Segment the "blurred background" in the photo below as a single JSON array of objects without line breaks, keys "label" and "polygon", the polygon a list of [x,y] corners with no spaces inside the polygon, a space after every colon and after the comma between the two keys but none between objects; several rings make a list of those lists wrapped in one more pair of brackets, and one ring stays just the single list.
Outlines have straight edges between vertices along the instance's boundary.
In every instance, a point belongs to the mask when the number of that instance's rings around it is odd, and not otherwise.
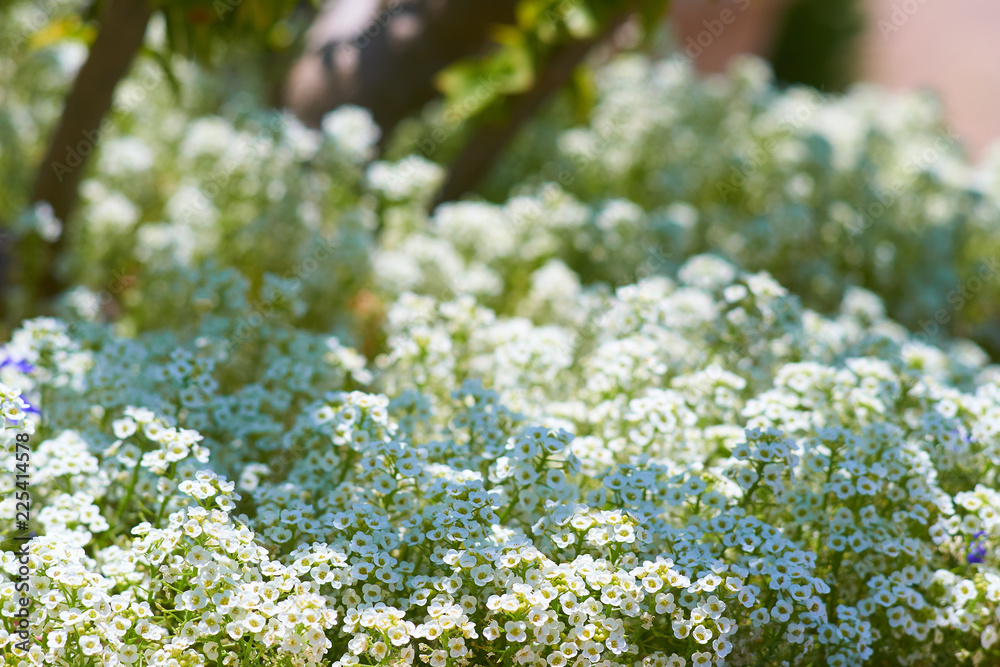
[{"label": "blurred background", "polygon": [[943,99],[949,123],[972,155],[978,157],[1000,134],[1000,114],[996,111],[1000,97],[1000,42],[996,39],[1000,21],[1000,4],[991,0],[826,0],[783,0],[743,2],[699,0],[677,0],[669,14],[675,36],[682,46],[696,45],[699,34],[727,7],[747,7],[739,19],[694,60],[702,73],[721,73],[736,54],[750,52],[770,59],[780,80],[810,84],[826,90],[841,90],[853,82],[873,82],[895,89],[924,89],[933,91]]},{"label": "blurred background", "polygon": [[[808,84],[826,92],[838,92],[857,82],[871,82],[899,90],[916,89],[932,91],[943,100],[949,124],[973,157],[981,156],[986,146],[1000,134],[1000,114],[994,113],[1000,93],[1000,47],[994,35],[1000,26],[1000,4],[987,0],[958,0],[946,3],[940,0],[676,0],[666,6],[665,32],[674,39],[673,48],[691,59],[702,74],[722,73],[737,55],[751,53],[769,60],[779,82]],[[313,49],[321,49],[332,41],[346,42],[365,30],[384,8],[407,4],[360,0],[339,3],[335,0],[324,5],[327,17],[316,22],[309,41]],[[319,78],[306,75],[303,66],[301,78],[295,78],[287,100],[308,107],[307,96],[320,86]],[[506,10],[501,2],[485,3],[465,27],[501,18]],[[460,41],[481,39],[487,34],[475,29],[463,33]],[[457,51],[472,49],[472,43],[454,44]],[[403,10],[397,23],[406,24]],[[389,26],[392,13],[385,20]]]},{"label": "blurred background", "polygon": [[[667,275],[694,253],[716,252],[748,270],[767,270],[816,310],[831,312],[853,286],[881,296],[890,315],[915,332],[970,337],[1000,358],[1000,282],[992,277],[993,251],[1000,248],[1000,156],[988,147],[1000,137],[999,3],[989,0],[406,0],[0,0],[0,335],[28,316],[72,313],[140,332],[176,320],[225,268],[246,281],[251,304],[273,276],[292,276],[304,294],[294,316],[303,325],[322,330],[344,309],[365,323],[402,290],[435,292],[433,273],[458,262],[481,209],[441,206],[467,200],[489,204],[503,218],[520,195],[534,196],[543,208],[563,199],[539,195],[549,185],[583,211],[579,237],[557,229],[541,253],[526,258],[528,231],[515,252],[482,268],[490,277],[476,286],[448,283],[439,296],[482,290],[500,311],[524,292],[546,261],[563,262],[589,282],[624,284],[650,265]],[[335,238],[336,259],[303,280],[296,268],[318,238]],[[386,278],[382,256],[412,259],[418,244],[427,257],[446,251],[411,276]],[[630,232],[609,231],[610,210]],[[639,250],[666,248],[650,261]]]}]

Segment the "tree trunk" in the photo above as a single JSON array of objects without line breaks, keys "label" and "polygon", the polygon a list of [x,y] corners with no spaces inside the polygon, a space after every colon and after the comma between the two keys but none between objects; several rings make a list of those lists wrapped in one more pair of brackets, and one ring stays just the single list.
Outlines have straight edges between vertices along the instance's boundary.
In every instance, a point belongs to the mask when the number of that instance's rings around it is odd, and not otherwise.
[{"label": "tree trunk", "polygon": [[70,222],[78,196],[78,186],[89,156],[96,148],[96,144],[107,129],[105,118],[111,107],[118,82],[125,76],[142,44],[151,9],[147,0],[111,0],[104,11],[97,36],[67,98],[62,116],[37,174],[33,196],[33,202],[48,202],[63,225],[62,235],[53,243],[43,243],[43,272],[39,286],[39,296],[48,297],[57,293],[62,287],[60,278],[56,274],[57,259],[68,235]]},{"label": "tree trunk", "polygon": [[317,127],[326,113],[343,104],[355,104],[368,108],[386,136],[400,120],[419,109],[438,94],[433,79],[439,71],[459,58],[480,52],[489,42],[489,31],[492,25],[514,23],[516,0],[395,0],[385,3],[374,0],[334,0],[315,23],[309,39],[308,51],[290,73],[286,90],[286,103],[306,125]]},{"label": "tree trunk", "polygon": [[497,123],[487,123],[478,128],[450,167],[447,179],[438,194],[435,204],[453,200],[474,189],[486,175],[507,144],[517,133],[519,129],[535,115],[550,96],[564,86],[592,48],[606,39],[625,22],[629,14],[623,13],[609,21],[601,33],[589,39],[574,42],[561,47],[552,54],[531,89],[510,99],[511,111]]}]

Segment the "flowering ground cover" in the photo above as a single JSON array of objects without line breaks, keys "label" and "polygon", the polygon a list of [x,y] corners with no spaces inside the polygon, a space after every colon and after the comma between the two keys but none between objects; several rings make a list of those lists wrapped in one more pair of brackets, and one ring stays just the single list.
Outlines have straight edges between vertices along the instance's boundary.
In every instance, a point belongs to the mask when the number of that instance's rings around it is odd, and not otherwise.
[{"label": "flowering ground cover", "polygon": [[[997,171],[965,165],[930,101],[863,90],[835,99],[772,86],[759,62],[745,62],[725,78],[697,81],[683,65],[626,57],[604,66],[591,124],[574,126],[558,107],[531,127],[480,198],[428,208],[443,169],[401,140],[398,159],[375,159],[380,131],[365,110],[349,106],[327,115],[319,132],[235,94],[208,114],[214,78],[193,67],[178,66],[192,97],[179,107],[165,86],[146,91],[141,104],[121,106],[82,187],[81,219],[61,270],[75,287],[61,300],[59,316],[23,319],[0,349],[0,439],[3,444],[0,664],[86,666],[504,665],[653,667],[703,665],[1000,665],[1000,370],[983,347],[952,333],[972,334],[988,349],[996,310]],[[73,47],[58,43],[19,63],[13,51],[0,51],[0,187],[15,233],[61,231],[44,206],[28,207],[18,166],[36,152],[75,63]],[[20,542],[19,502],[29,479],[33,540]]]}]

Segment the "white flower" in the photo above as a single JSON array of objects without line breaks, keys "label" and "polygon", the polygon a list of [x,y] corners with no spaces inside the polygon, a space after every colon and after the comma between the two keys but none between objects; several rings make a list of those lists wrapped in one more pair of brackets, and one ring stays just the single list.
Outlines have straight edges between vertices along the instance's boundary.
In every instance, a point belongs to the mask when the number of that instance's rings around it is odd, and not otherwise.
[{"label": "white flower", "polygon": [[360,161],[370,159],[373,149],[381,135],[381,131],[374,122],[369,111],[360,107],[349,105],[344,105],[324,116],[322,120],[322,130],[344,154],[353,160]]}]

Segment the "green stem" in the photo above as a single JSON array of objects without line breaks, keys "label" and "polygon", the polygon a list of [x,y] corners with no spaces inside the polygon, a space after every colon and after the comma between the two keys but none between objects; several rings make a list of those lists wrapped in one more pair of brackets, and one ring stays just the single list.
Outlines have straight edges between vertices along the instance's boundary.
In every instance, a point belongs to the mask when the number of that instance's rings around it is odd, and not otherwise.
[{"label": "green stem", "polygon": [[129,486],[119,508],[116,518],[116,524],[111,535],[115,535],[121,530],[123,517],[129,502],[130,502],[141,471],[141,465],[140,460],[136,460]]},{"label": "green stem", "polygon": [[759,485],[761,478],[761,472],[756,465],[754,468],[757,478],[745,493],[740,503],[739,507],[742,509],[746,509],[746,507]]},{"label": "green stem", "polygon": [[347,444],[347,451],[345,455],[343,467],[342,468],[337,483],[338,485],[344,482],[352,464],[353,464],[353,458],[354,450]]},{"label": "green stem", "polygon": [[505,509],[503,514],[499,518],[499,522],[501,525],[505,523],[506,520],[510,518],[511,514],[512,514],[517,501],[517,487],[515,486],[513,492],[511,496],[511,501]]},{"label": "green stem", "polygon": [[168,502],[170,498],[170,494],[164,494],[164,497],[157,512],[154,525],[160,527],[163,516]]}]

